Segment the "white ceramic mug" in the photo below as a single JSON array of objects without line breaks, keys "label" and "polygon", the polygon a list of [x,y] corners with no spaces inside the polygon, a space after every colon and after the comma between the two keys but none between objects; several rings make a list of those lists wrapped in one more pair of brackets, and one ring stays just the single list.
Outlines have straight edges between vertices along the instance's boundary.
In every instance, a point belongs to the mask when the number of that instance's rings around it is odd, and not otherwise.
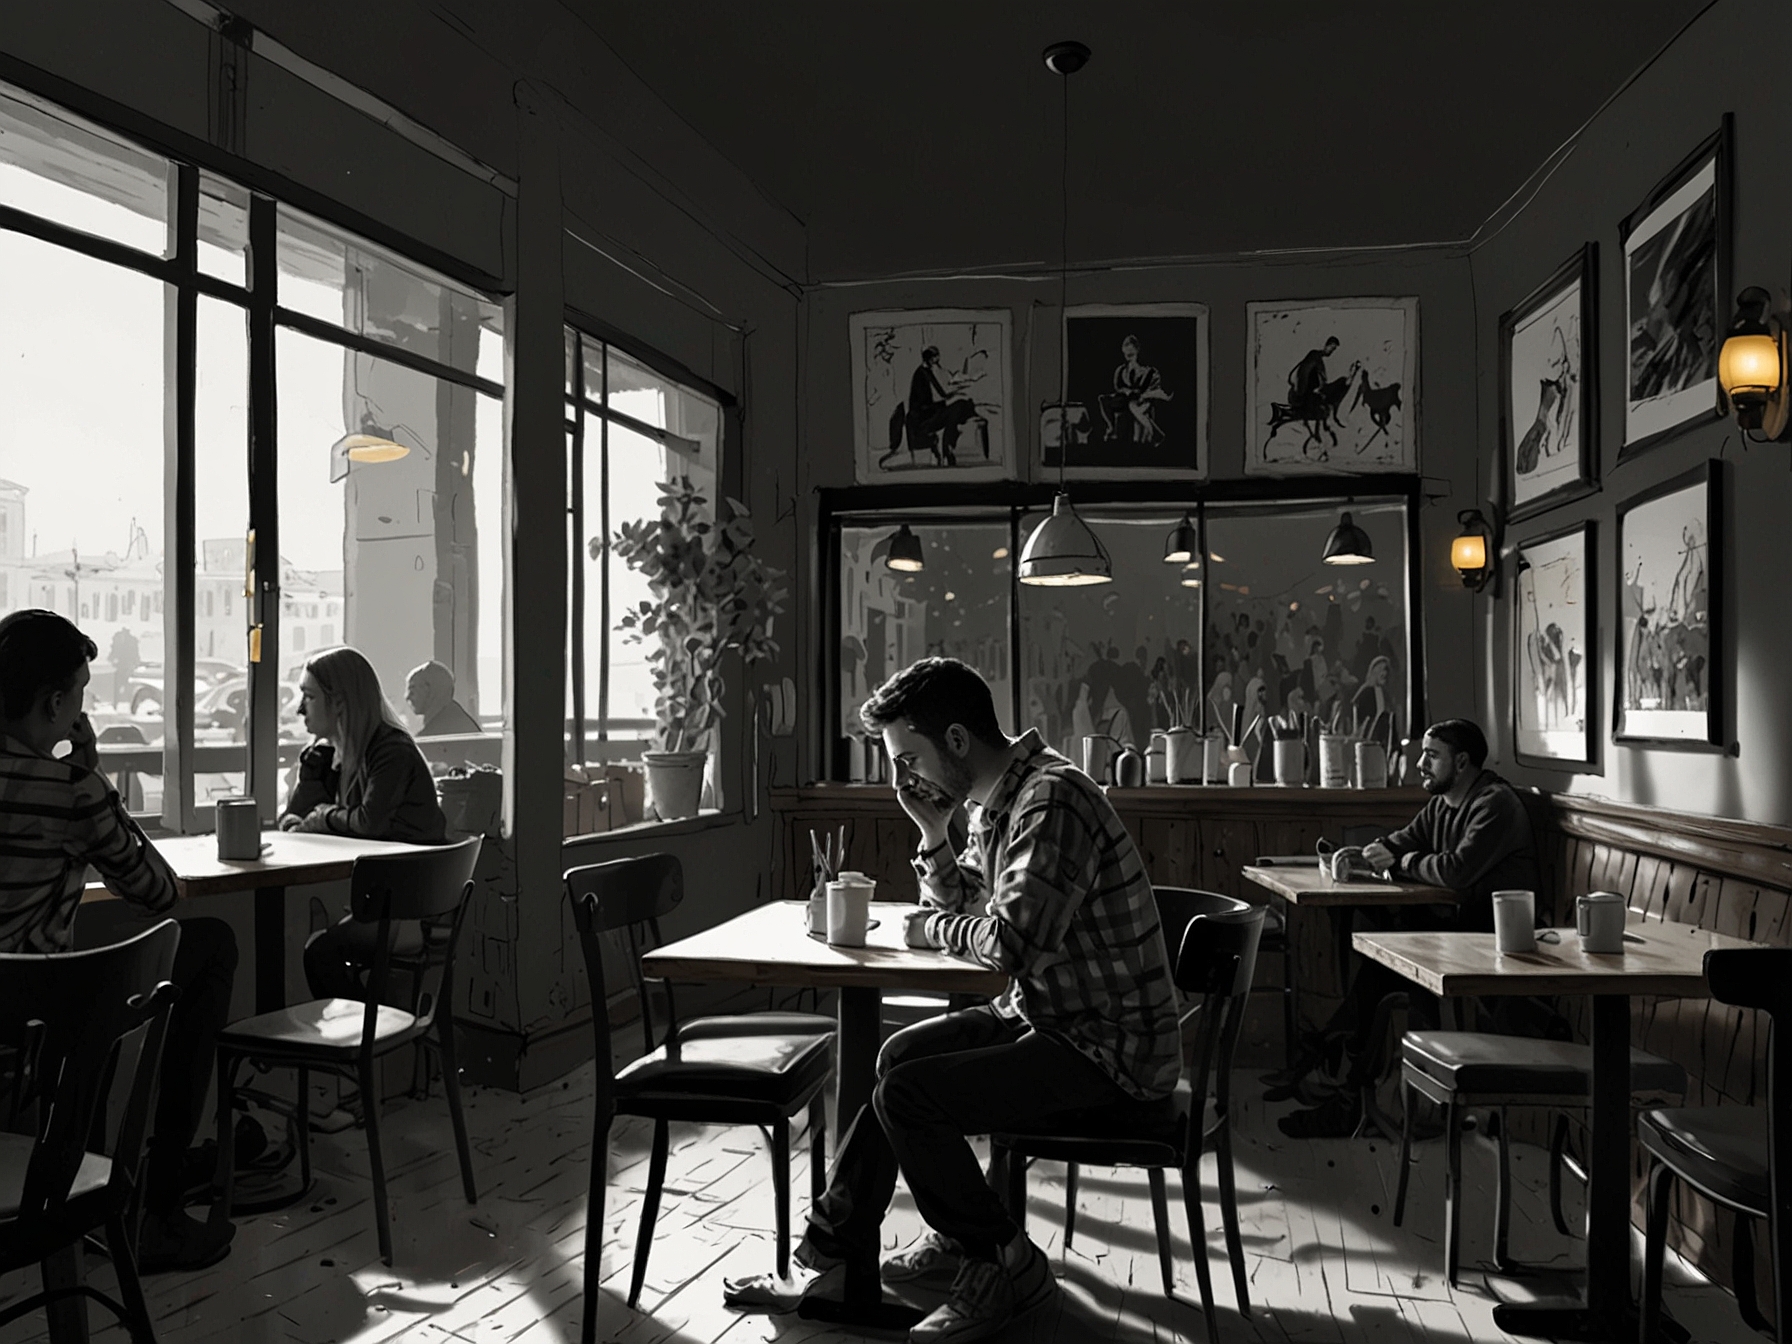
[{"label": "white ceramic mug", "polygon": [[215,805],[215,818],[217,842],[217,856],[220,860],[241,861],[257,859],[261,853],[259,806],[254,798],[246,797],[217,798]]},{"label": "white ceramic mug", "polygon": [[1379,742],[1357,742],[1354,747],[1356,786],[1361,789],[1384,788],[1387,784],[1387,759],[1385,749]]},{"label": "white ceramic mug", "polygon": [[1497,950],[1501,953],[1519,953],[1533,951],[1536,947],[1535,924],[1535,892],[1528,890],[1500,890],[1492,892],[1493,912]]},{"label": "white ceramic mug", "polygon": [[836,946],[861,947],[865,945],[869,919],[869,905],[875,886],[873,881],[856,876],[850,880],[843,874],[841,879],[827,883],[826,893],[827,915],[827,943]]},{"label": "white ceramic mug", "polygon": [[1323,733],[1319,737],[1320,785],[1326,788],[1345,788],[1351,785],[1350,752],[1350,741],[1342,735]]},{"label": "white ceramic mug", "polygon": [[1600,891],[1581,895],[1576,901],[1576,928],[1583,952],[1598,954],[1616,954],[1624,951],[1623,937],[1627,911],[1624,898],[1620,893]]}]

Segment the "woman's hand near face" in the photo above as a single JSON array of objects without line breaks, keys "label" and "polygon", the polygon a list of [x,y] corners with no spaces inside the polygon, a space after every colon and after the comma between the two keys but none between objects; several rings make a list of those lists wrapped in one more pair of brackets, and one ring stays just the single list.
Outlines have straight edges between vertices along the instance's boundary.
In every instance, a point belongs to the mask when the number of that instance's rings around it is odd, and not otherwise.
[{"label": "woman's hand near face", "polygon": [[296,831],[300,828],[303,819],[295,815],[289,813],[281,816],[278,822],[278,828],[284,832]]}]

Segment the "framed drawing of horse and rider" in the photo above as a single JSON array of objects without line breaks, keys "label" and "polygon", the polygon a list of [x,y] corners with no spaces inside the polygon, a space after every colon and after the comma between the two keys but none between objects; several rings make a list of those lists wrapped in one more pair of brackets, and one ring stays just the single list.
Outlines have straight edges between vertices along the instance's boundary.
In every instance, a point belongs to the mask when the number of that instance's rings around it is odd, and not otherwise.
[{"label": "framed drawing of horse and rider", "polygon": [[1519,759],[1549,768],[1596,771],[1594,716],[1597,702],[1588,685],[1597,679],[1599,662],[1594,642],[1598,628],[1594,613],[1595,524],[1590,521],[1520,542],[1516,556],[1513,692],[1515,746]]},{"label": "framed drawing of horse and rider", "polygon": [[1072,305],[1064,311],[1061,357],[1064,363],[1065,407],[1047,406],[1042,414],[1041,467],[1049,474],[1058,471],[1060,447],[1059,416],[1070,426],[1063,473],[1069,479],[1202,479],[1208,474],[1209,321],[1207,307],[1196,302],[1124,305]]},{"label": "framed drawing of horse and rider", "polygon": [[1590,241],[1567,260],[1540,286],[1500,319],[1501,409],[1509,520],[1526,518],[1598,489],[1596,245]]},{"label": "framed drawing of horse and rider", "polygon": [[1254,475],[1416,473],[1418,299],[1409,297],[1254,302],[1247,305],[1249,327],[1246,473]]}]

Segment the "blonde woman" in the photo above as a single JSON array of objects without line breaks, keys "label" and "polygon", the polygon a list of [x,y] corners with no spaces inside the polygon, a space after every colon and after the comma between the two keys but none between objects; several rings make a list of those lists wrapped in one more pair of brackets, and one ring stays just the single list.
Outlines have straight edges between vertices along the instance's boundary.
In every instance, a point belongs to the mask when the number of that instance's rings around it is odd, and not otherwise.
[{"label": "blonde woman", "polygon": [[[315,654],[305,665],[300,681],[299,716],[316,741],[301,754],[298,775],[280,829],[429,844],[446,842],[446,824],[426,762],[384,696],[376,672],[359,650],[344,645]],[[363,971],[374,955],[375,930],[350,916],[310,937],[303,957],[310,990],[315,998],[360,998],[365,994]],[[415,922],[405,921],[393,926],[393,950],[412,953],[421,948],[421,930]]]}]

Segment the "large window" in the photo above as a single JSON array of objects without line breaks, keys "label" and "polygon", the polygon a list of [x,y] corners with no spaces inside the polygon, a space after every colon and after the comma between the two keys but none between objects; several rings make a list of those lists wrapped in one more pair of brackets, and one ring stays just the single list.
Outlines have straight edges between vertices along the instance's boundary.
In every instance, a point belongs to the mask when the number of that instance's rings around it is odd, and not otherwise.
[{"label": "large window", "polygon": [[622,522],[659,517],[661,484],[675,477],[690,477],[713,510],[717,501],[721,419],[718,401],[660,374],[606,342],[570,328],[567,333],[570,582],[567,752],[571,761],[595,762],[637,758],[654,728],[654,690],[648,660],[650,646],[625,637],[620,613],[652,595],[645,579],[612,554],[609,542]]},{"label": "large window", "polygon": [[[835,778],[853,777],[864,754],[852,750],[858,704],[885,678],[923,655],[956,656],[984,673],[1008,730],[1036,728],[1047,743],[1080,763],[1082,737],[1101,733],[1145,747],[1151,731],[1175,726],[1179,708],[1208,730],[1230,720],[1235,703],[1253,717],[1305,710],[1366,734],[1408,724],[1411,706],[1406,498],[1353,500],[1348,507],[1373,544],[1374,564],[1329,567],[1320,558],[1344,501],[1079,505],[1078,511],[1111,555],[1113,583],[1083,587],[1034,587],[1015,582],[1017,552],[1045,514],[1022,509],[986,510],[974,519],[952,508],[838,514],[834,519],[838,562],[834,718],[830,771]],[[1186,564],[1165,564],[1165,544],[1186,509],[1193,517],[1203,546]],[[923,568],[906,572],[887,566],[891,544],[904,525],[920,544]]]},{"label": "large window", "polygon": [[305,735],[295,716],[297,676],[309,655],[342,642],[357,645],[375,665],[388,699],[416,732],[433,704],[407,701],[407,674],[432,660],[447,669],[455,699],[482,730],[422,743],[435,764],[496,760],[502,708],[502,312],[490,299],[372,243],[193,166],[177,163],[11,90],[0,90],[0,263],[9,275],[0,314],[0,611],[42,605],[68,614],[100,647],[88,702],[106,765],[132,808],[180,827],[205,826],[211,799],[250,788],[272,806]]}]

